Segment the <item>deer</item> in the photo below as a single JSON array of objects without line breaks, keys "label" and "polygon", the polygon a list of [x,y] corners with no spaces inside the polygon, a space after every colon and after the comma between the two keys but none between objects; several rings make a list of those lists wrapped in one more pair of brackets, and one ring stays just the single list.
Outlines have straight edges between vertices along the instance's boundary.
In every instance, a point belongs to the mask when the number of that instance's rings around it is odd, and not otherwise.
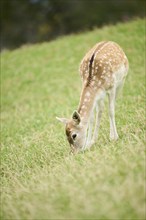
[{"label": "deer", "polygon": [[119,89],[123,87],[127,73],[128,73],[129,65],[128,59],[123,50],[117,43],[110,41],[103,41],[98,43],[86,53],[80,64],[79,70],[82,81],[82,87],[80,99],[78,107],[73,113],[70,119],[55,117],[65,125],[65,131],[67,139],[71,148],[71,152],[74,154],[87,149],[90,149],[92,145],[96,143],[98,137],[98,133],[102,114],[104,107],[104,101],[107,94],[109,103],[108,108],[109,112],[110,132],[110,139],[115,141],[119,138],[117,131],[115,120],[115,104],[117,96]]}]

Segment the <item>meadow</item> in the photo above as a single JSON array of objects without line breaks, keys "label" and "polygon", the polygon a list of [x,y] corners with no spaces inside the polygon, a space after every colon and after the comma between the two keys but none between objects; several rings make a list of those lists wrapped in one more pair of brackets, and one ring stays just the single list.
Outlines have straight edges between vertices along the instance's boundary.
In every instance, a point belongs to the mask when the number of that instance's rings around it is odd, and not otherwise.
[{"label": "meadow", "polygon": [[[60,38],[53,41],[32,45],[26,45],[18,49],[11,51],[3,51],[1,54],[1,220],[12,219],[23,219],[27,220],[34,219],[78,219],[133,220],[142,220],[146,218],[145,211],[145,145],[144,141],[145,129],[144,125],[145,117],[145,50],[144,46],[145,30],[145,23],[144,19],[138,19],[125,23],[121,23],[114,25],[106,26],[100,29],[96,28],[92,31]],[[105,105],[105,110],[101,122],[98,141],[90,150],[80,153],[74,156],[69,154],[69,146],[66,139],[63,125],[56,120],[56,116],[63,117],[61,116],[70,117],[78,105],[81,89],[81,80],[78,71],[79,64],[84,55],[93,45],[102,40],[111,40],[117,42],[124,50],[129,60],[130,69],[126,80],[122,94],[118,98],[116,106],[116,116],[117,128],[120,139],[116,142],[109,141],[109,124],[107,99]]]}]

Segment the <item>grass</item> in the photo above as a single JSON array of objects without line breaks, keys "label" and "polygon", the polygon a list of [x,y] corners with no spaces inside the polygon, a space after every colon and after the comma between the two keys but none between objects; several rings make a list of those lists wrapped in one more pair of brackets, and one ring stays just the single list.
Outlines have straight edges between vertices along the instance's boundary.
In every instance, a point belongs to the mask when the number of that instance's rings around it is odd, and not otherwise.
[{"label": "grass", "polygon": [[[84,219],[141,220],[146,218],[145,213],[145,195],[144,180],[145,176],[144,131],[145,131],[144,124],[145,117],[144,104],[145,81],[144,52],[144,38],[145,32],[144,28],[145,24],[143,19],[138,19],[128,23],[105,27],[88,32],[61,38],[52,42],[25,46],[16,50],[3,52],[1,56],[1,132],[1,200],[2,204],[1,209],[1,219]],[[64,116],[69,117],[78,104],[81,87],[81,82],[78,72],[78,68],[80,61],[86,52],[97,42],[103,40],[111,40],[115,41],[121,45],[128,57],[130,65],[130,71],[125,83],[123,94],[117,101],[116,115],[117,127],[120,138],[117,142],[109,142],[109,126],[107,110],[107,103],[101,123],[101,127],[99,133],[99,139],[96,145],[90,150],[75,156],[69,155],[69,148],[64,133],[63,126],[54,118],[57,116]]]}]

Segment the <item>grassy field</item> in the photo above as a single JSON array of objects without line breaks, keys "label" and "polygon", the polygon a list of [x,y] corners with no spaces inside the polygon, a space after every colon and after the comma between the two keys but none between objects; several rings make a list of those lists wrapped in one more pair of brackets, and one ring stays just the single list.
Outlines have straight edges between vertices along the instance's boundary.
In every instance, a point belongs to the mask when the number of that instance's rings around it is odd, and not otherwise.
[{"label": "grassy field", "polygon": [[[61,38],[52,42],[25,46],[16,50],[3,52],[1,58],[1,134],[1,188],[2,192],[1,197],[1,219],[28,219],[92,219],[131,220],[141,220],[146,218],[145,213],[145,200],[144,177],[145,179],[144,128],[145,113],[144,108],[144,94],[145,90],[144,83],[145,79],[144,52],[144,20],[139,19],[125,24],[118,24],[115,26],[109,26],[89,32]],[[78,72],[79,63],[85,53],[89,49],[96,43],[102,40],[111,40],[115,41],[121,45],[128,57],[130,66],[130,70],[124,86],[123,94],[117,101],[116,115],[117,127],[120,138],[117,142],[109,142],[109,124],[107,110],[107,99],[99,133],[99,139],[97,143],[90,151],[86,151],[75,156],[69,155],[69,147],[64,134],[64,127],[56,120],[55,116],[64,116],[69,117],[78,105],[81,88],[81,81]]]}]

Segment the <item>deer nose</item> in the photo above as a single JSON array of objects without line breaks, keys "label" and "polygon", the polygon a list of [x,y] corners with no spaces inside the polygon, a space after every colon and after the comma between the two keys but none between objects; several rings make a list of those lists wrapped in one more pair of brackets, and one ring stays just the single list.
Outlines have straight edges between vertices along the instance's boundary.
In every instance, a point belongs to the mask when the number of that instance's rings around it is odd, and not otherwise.
[{"label": "deer nose", "polygon": [[74,151],[74,147],[71,143],[70,145],[71,151],[69,152],[73,153]]},{"label": "deer nose", "polygon": [[72,145],[70,145],[71,149],[70,154],[77,154],[79,150],[77,149],[79,148],[76,148]]}]

